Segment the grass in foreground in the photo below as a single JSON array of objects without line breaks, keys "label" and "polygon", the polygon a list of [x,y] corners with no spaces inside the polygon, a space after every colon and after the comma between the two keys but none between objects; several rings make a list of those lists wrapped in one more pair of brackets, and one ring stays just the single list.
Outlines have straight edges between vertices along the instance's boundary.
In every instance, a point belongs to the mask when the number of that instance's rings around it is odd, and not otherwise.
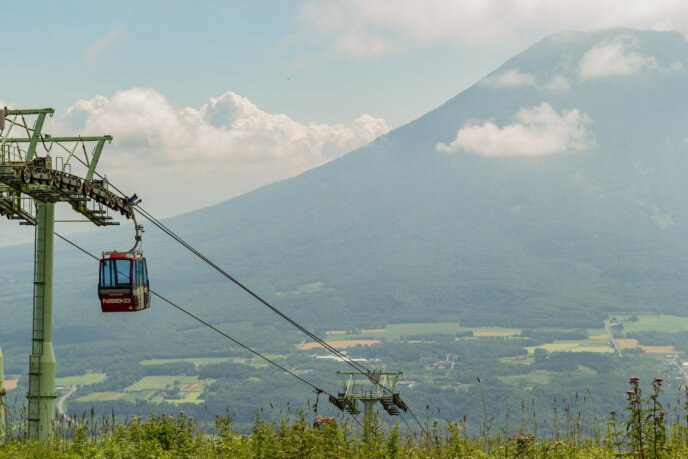
[{"label": "grass in foreground", "polygon": [[68,436],[55,437],[45,448],[32,441],[17,438],[0,447],[0,458],[52,458],[61,459],[84,458],[209,458],[420,458],[505,458],[545,456],[553,458],[615,458],[615,451],[600,445],[563,441],[537,441],[532,436],[522,435],[506,440],[491,439],[487,444],[479,439],[471,439],[464,435],[460,425],[449,423],[441,428],[436,424],[428,436],[417,438],[400,434],[397,428],[384,431],[372,426],[366,439],[353,432],[349,424],[325,424],[315,427],[303,419],[290,423],[273,423],[257,420],[250,435],[235,434],[230,420],[218,418],[216,422],[217,434],[212,436],[202,434],[193,420],[180,417],[151,417],[146,420],[135,419],[126,423],[116,425],[108,431],[97,436],[92,434],[87,426],[78,427]]},{"label": "grass in foreground", "polygon": [[258,417],[250,434],[237,433],[230,418],[216,417],[213,436],[206,434],[194,421],[181,414],[176,417],[150,415],[146,420],[136,418],[116,425],[111,418],[82,419],[76,424],[58,422],[58,432],[45,447],[26,439],[24,433],[19,432],[0,446],[0,458],[51,458],[62,459],[83,458],[240,458],[439,458],[581,458],[688,458],[688,390],[686,394],[686,408],[683,418],[677,415],[671,424],[660,402],[662,378],[655,378],[649,395],[643,395],[638,377],[632,377],[627,395],[627,406],[623,413],[612,412],[605,427],[597,425],[592,435],[584,435],[580,417],[567,417],[564,427],[548,438],[538,438],[523,425],[516,434],[468,436],[463,423],[436,421],[424,427],[424,432],[413,435],[402,434],[397,426],[389,428],[378,427],[374,418],[363,435],[357,424],[338,422],[333,418],[317,418],[313,424],[307,421],[307,414],[301,411],[295,421],[272,422]]},{"label": "grass in foreground", "polygon": [[461,424],[450,423],[430,425],[429,434],[416,437],[401,434],[397,428],[384,430],[371,426],[368,437],[364,438],[348,424],[325,423],[314,427],[302,417],[299,421],[275,423],[258,420],[249,435],[236,433],[230,420],[221,417],[216,420],[216,434],[211,436],[203,434],[193,420],[181,416],[175,417],[151,417],[146,420],[135,419],[123,424],[118,424],[97,436],[86,426],[77,427],[67,436],[55,437],[45,448],[34,442],[16,438],[0,447],[0,458],[52,458],[61,459],[84,458],[117,458],[121,459],[166,458],[357,458],[531,458],[538,457],[557,458],[688,457],[685,431],[680,432],[656,455],[645,445],[646,455],[635,454],[631,439],[617,446],[612,439],[606,442],[574,436],[557,439],[540,440],[526,433],[510,437],[472,438],[466,436]]}]

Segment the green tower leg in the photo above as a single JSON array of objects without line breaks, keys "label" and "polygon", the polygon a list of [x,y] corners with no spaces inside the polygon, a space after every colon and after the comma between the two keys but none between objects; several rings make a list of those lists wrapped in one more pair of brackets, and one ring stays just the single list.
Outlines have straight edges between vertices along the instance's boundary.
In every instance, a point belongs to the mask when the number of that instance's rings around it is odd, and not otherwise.
[{"label": "green tower leg", "polygon": [[5,395],[6,393],[3,385],[4,383],[4,377],[3,356],[1,346],[0,348],[0,444],[4,443],[6,430],[5,417],[6,410],[5,405]]},{"label": "green tower leg", "polygon": [[374,418],[374,406],[378,401],[377,397],[374,399],[363,399],[361,400],[364,405],[364,441],[367,443],[370,439],[370,431],[372,422]]},{"label": "green tower leg", "polygon": [[44,444],[49,436],[53,433],[53,424],[55,413],[55,390],[56,362],[52,342],[52,287],[53,265],[54,221],[54,204],[36,201],[35,260],[32,350],[29,369],[28,414],[28,437]]}]

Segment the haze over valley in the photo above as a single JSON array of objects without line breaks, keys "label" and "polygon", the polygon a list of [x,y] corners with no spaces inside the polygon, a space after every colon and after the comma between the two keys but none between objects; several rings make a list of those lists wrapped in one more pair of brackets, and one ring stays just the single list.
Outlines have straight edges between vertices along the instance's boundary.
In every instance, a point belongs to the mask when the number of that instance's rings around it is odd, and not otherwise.
[{"label": "haze over valley", "polygon": [[[593,403],[600,414],[624,409],[626,380],[633,373],[648,382],[661,374],[671,395],[688,381],[683,362],[688,360],[688,98],[688,41],[682,32],[609,28],[585,32],[565,30],[550,34],[521,51],[447,101],[412,121],[393,128],[381,117],[362,115],[349,125],[302,123],[263,111],[237,94],[227,93],[196,110],[175,108],[153,89],[132,89],[107,98],[84,100],[54,126],[103,131],[111,124],[130,141],[142,135],[141,124],[118,125],[130,112],[136,121],[169,105],[169,125],[144,142],[146,150],[158,146],[158,156],[145,158],[133,175],[140,176],[158,161],[162,178],[172,173],[165,163],[180,147],[162,140],[177,129],[183,136],[211,136],[205,160],[224,157],[222,147],[242,149],[253,142],[231,131],[251,120],[279,120],[274,142],[261,144],[275,169],[264,173],[265,186],[231,183],[222,166],[205,166],[210,190],[233,189],[234,198],[162,219],[173,232],[301,325],[369,367],[403,372],[398,387],[405,401],[429,418],[466,419],[472,433],[484,428],[486,412],[495,431],[525,402],[543,414],[557,406],[580,409]],[[56,240],[54,286],[54,335],[60,391],[65,412],[76,417],[92,408],[122,416],[144,416],[151,412],[183,412],[210,421],[217,413],[229,413],[241,428],[248,428],[261,408],[277,417],[284,406],[305,407],[314,402],[311,389],[155,297],[150,309],[133,314],[102,314],[97,302],[97,263],[62,240]],[[336,393],[340,384],[336,372],[348,367],[140,216],[145,226],[143,245],[153,289],[232,337],[258,350],[294,373]],[[21,403],[26,392],[33,285],[33,243],[0,246],[0,334],[6,378],[14,383],[7,396]],[[132,223],[123,221],[120,227],[88,232],[58,231],[93,254],[131,245]],[[296,146],[312,152],[283,168],[284,151],[274,149],[294,132],[303,134]],[[151,184],[132,188],[135,179],[127,178],[124,187],[143,194],[142,208],[159,217]],[[180,196],[184,210],[192,208],[191,188],[180,185],[165,205]],[[113,166],[144,148],[118,144]],[[328,416],[345,416],[321,398],[319,409]],[[204,175],[191,163],[189,183]],[[538,419],[542,432],[553,427]]]}]

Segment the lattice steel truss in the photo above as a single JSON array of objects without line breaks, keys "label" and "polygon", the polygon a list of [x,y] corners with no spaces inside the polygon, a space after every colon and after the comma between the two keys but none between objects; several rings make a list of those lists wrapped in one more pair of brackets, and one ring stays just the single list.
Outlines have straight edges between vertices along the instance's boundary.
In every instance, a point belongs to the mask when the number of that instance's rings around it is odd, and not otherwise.
[{"label": "lattice steel truss", "polygon": [[[24,110],[0,109],[0,198],[0,214],[12,219],[22,220],[23,224],[36,225],[34,200],[47,203],[67,202],[76,211],[98,226],[118,225],[109,214],[110,208],[128,218],[133,218],[133,207],[128,200],[111,192],[107,180],[96,178],[96,168],[105,143],[112,140],[112,136],[82,137],[55,137],[41,133],[47,115],[52,115],[54,111],[50,109]],[[49,153],[56,147],[66,155],[53,158]],[[29,125],[27,117],[35,115],[35,121]],[[39,149],[43,150],[43,157],[36,154]],[[76,171],[83,172],[83,178]]]},{"label": "lattice steel truss", "polygon": [[[55,409],[55,386],[56,364],[52,341],[52,289],[55,204],[59,202],[68,203],[73,209],[97,226],[115,225],[120,224],[109,215],[111,210],[133,220],[134,214],[133,205],[128,198],[118,196],[110,191],[108,181],[95,172],[105,143],[112,140],[112,136],[94,136],[56,137],[41,133],[47,117],[55,112],[50,108],[25,110],[1,108],[0,113],[0,214],[24,224],[35,226],[34,289],[32,340],[32,350],[29,365],[28,416],[28,437],[44,442],[52,434]],[[52,149],[56,149],[65,156],[51,156]]]},{"label": "lattice steel truss", "polygon": [[397,382],[403,372],[386,372],[373,370],[367,373],[363,373],[355,371],[337,371],[343,385],[337,397],[330,396],[329,401],[341,410],[345,410],[353,414],[360,414],[359,402],[363,403],[366,422],[370,421],[374,405],[379,401],[387,413],[392,416],[399,415],[399,409],[406,412],[408,407],[395,390]]}]

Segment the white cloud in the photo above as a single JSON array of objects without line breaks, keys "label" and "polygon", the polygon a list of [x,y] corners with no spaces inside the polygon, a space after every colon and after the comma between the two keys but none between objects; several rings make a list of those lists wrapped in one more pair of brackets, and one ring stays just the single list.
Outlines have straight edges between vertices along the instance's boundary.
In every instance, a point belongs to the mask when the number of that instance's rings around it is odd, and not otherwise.
[{"label": "white cloud", "polygon": [[104,51],[116,43],[120,39],[123,37],[126,31],[126,26],[116,26],[105,35],[87,46],[84,52],[84,57],[87,61],[91,61],[100,55]]},{"label": "white cloud", "polygon": [[512,39],[523,32],[538,31],[538,35],[564,29],[578,29],[585,30],[614,27],[628,27],[645,29],[676,30],[688,34],[688,2],[673,0],[650,2],[646,0],[580,0],[575,2],[568,0],[463,0],[459,2],[446,0],[336,0],[328,1],[310,0],[302,7],[301,18],[313,33],[328,40],[332,51],[359,57],[367,57],[404,48],[409,46],[440,42],[472,46],[490,46]]},{"label": "white cloud", "polygon": [[168,214],[223,200],[277,180],[289,177],[327,162],[371,141],[390,130],[383,119],[363,114],[349,126],[338,124],[300,123],[283,114],[272,114],[261,110],[248,99],[231,92],[210,100],[200,108],[176,107],[154,89],[133,88],[115,93],[111,98],[99,96],[77,102],[68,109],[60,130],[90,135],[111,134],[115,139],[103,157],[103,170],[143,195],[155,196],[162,201],[176,196],[176,203],[157,202]]},{"label": "white cloud", "polygon": [[578,71],[579,76],[583,79],[603,78],[617,76],[625,76],[637,74],[645,70],[658,71],[662,70],[655,57],[642,54],[632,50],[632,43],[627,40],[616,40],[611,42],[606,42],[595,45],[584,54],[579,64]]},{"label": "white cloud", "polygon": [[524,86],[537,86],[536,79],[534,75],[528,73],[524,73],[517,69],[509,69],[497,74],[491,75],[483,80],[482,80],[481,84],[488,87],[505,88]]},{"label": "white cloud", "polygon": [[80,100],[67,110],[67,119],[73,125],[82,125],[84,133],[110,132],[116,139],[116,145],[125,148],[146,148],[146,159],[183,164],[205,161],[236,164],[256,164],[274,161],[283,162],[287,170],[292,173],[316,166],[371,141],[376,137],[387,132],[388,128],[384,120],[363,114],[349,127],[339,124],[332,125],[312,123],[302,124],[283,114],[272,114],[262,111],[246,98],[231,92],[210,100],[199,109],[175,107],[154,89],[132,88],[115,94],[112,98],[97,96],[89,100]]},{"label": "white cloud", "polygon": [[564,91],[569,89],[571,85],[570,81],[562,75],[556,74],[545,86],[545,88],[552,91]]},{"label": "white cloud", "polygon": [[486,156],[542,156],[570,152],[578,152],[587,150],[595,145],[594,137],[587,127],[591,121],[589,117],[577,109],[565,110],[560,114],[549,104],[543,103],[536,107],[527,107],[519,110],[513,123],[501,127],[490,121],[481,123],[468,123],[458,131],[455,139],[450,144],[438,143],[435,148],[440,152],[452,153],[462,150],[474,154]]},{"label": "white cloud", "polygon": [[491,75],[481,81],[480,84],[487,87],[496,88],[505,88],[528,87],[553,91],[560,91],[569,89],[571,83],[564,76],[557,74],[544,84],[539,82],[535,75],[523,72],[518,69],[508,69],[500,73]]}]

